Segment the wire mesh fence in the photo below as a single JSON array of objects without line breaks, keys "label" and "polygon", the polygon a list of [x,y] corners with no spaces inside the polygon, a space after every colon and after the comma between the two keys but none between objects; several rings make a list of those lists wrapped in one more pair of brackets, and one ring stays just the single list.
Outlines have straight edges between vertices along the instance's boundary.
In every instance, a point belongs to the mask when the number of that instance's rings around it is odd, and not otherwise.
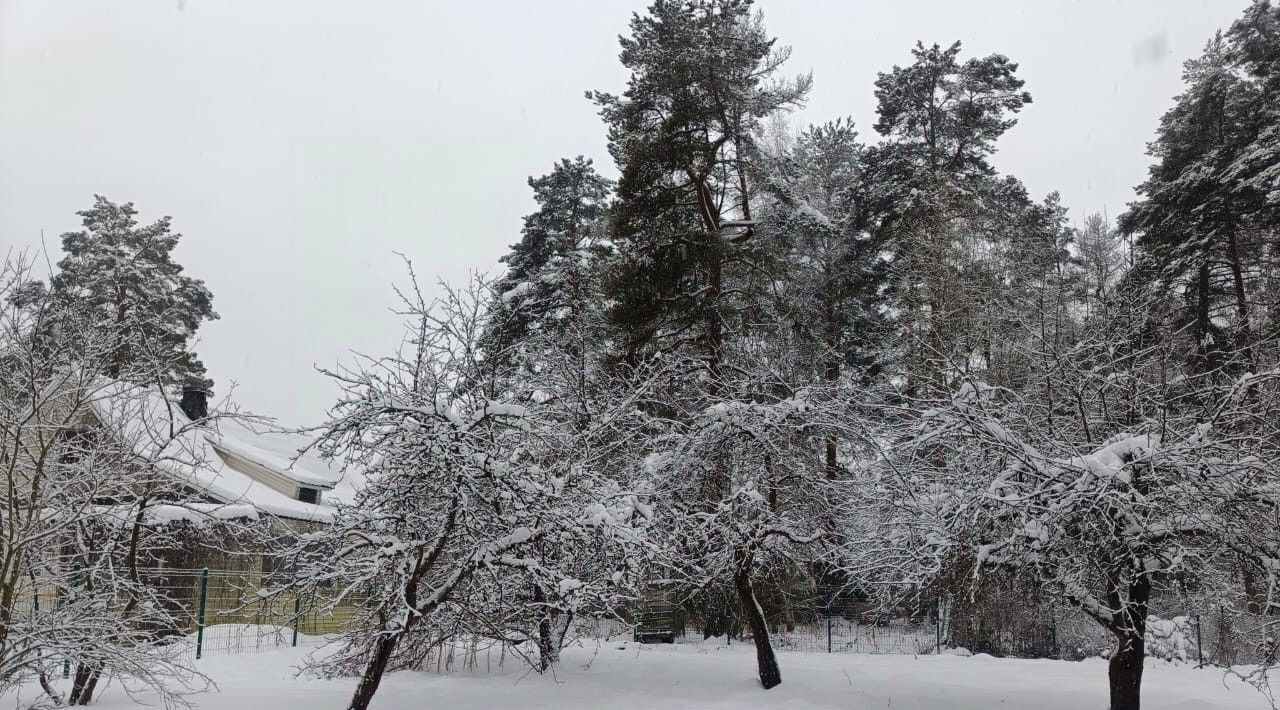
[{"label": "wire mesh fence", "polygon": [[[805,593],[793,593],[768,605],[771,642],[780,651],[880,654],[930,654],[958,648],[998,656],[1075,660],[1109,654],[1113,640],[1098,624],[1076,611],[1037,604],[968,606],[951,602],[947,597],[918,598],[911,604],[886,610],[845,591],[818,587]],[[142,572],[144,581],[160,592],[171,627],[153,630],[196,658],[220,654],[250,653],[284,647],[322,644],[328,636],[348,630],[364,600],[353,594],[339,600],[336,591],[297,595],[268,571],[216,569],[149,569]],[[1147,653],[1154,657],[1200,665],[1228,666],[1243,663],[1274,662],[1280,651],[1280,616],[1249,614],[1223,606],[1184,612],[1164,608],[1147,623]],[[697,643],[712,635],[724,643],[750,643],[750,630],[727,606],[719,619],[691,611],[667,595],[648,594],[623,616],[629,623],[581,618],[575,629],[579,638],[607,640],[626,634],[641,642]],[[55,610],[63,600],[55,589],[29,588],[17,610]],[[450,652],[478,659],[477,649]],[[506,656],[499,648],[498,663]]]},{"label": "wire mesh fence", "polygon": [[[887,608],[842,588],[817,587],[804,592],[791,591],[766,605],[771,643],[780,651],[881,654],[983,653],[999,657],[1042,658],[1069,660],[1109,656],[1115,644],[1111,634],[1082,612],[1032,598],[989,598],[978,604],[948,595],[921,595]],[[1280,615],[1260,615],[1225,606],[1198,608],[1167,599],[1153,609],[1146,628],[1146,654],[1164,660],[1199,665],[1274,664],[1280,654]],[[749,628],[734,617],[732,606],[713,613],[674,604],[662,596],[646,595],[632,614],[636,641],[696,643],[711,636],[726,644],[752,642]]]},{"label": "wire mesh fence", "polygon": [[[1004,609],[963,607],[945,618],[944,644],[994,656],[1075,660],[1109,656],[1115,644],[1114,636],[1080,610],[1033,603],[1029,600],[1020,605],[1010,605]],[[1163,600],[1153,606],[1145,628],[1145,651],[1148,656],[1174,662],[1226,667],[1238,664],[1271,664],[1280,650],[1280,616],[1258,614],[1224,605],[1207,607],[1179,603],[1175,600]]]},{"label": "wire mesh fence", "polygon": [[[777,650],[838,653],[902,654],[935,653],[943,649],[945,625],[939,609],[928,603],[887,611],[842,587],[816,587],[803,590],[775,591],[764,605],[772,644]],[[733,598],[703,600],[704,606],[696,602],[674,600],[670,595],[648,591],[627,615],[633,625],[633,638],[639,642],[696,643],[713,637],[726,644],[752,642],[751,632]]]},{"label": "wire mesh fence", "polygon": [[[329,635],[346,630],[362,600],[356,594],[340,599],[323,593],[298,594],[270,574],[253,569],[226,570],[157,568],[140,570],[141,581],[156,591],[155,597],[165,608],[165,626],[148,629],[163,643],[183,644],[183,651],[197,658],[217,654],[253,652],[288,646],[319,645]],[[73,576],[71,589],[60,590],[38,584],[24,590],[14,610],[16,616],[55,610],[77,591]]]},{"label": "wire mesh fence", "polygon": [[840,617],[827,616],[813,623],[781,628],[770,635],[775,648],[786,650],[835,653],[902,654],[912,655],[934,653],[941,649],[936,627],[929,623],[900,620],[878,624]]},{"label": "wire mesh fence", "polygon": [[191,630],[195,633],[193,652],[197,658],[212,654],[249,652],[286,646],[315,645],[322,643],[326,636],[345,630],[352,620],[360,600],[350,596],[339,601],[323,593],[300,594],[288,589],[280,589],[280,584],[266,576],[239,571],[183,570],[176,578],[190,581],[185,586],[188,610],[192,612]]}]

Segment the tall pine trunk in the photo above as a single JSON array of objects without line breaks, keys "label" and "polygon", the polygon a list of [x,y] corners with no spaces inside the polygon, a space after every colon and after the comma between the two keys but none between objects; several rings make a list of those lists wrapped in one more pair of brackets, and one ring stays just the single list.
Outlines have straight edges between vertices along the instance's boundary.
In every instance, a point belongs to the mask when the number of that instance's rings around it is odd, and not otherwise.
[{"label": "tall pine trunk", "polygon": [[1248,303],[1238,240],[1234,227],[1229,227],[1227,233],[1227,255],[1232,277],[1232,286],[1237,320],[1235,345],[1238,355],[1244,359],[1244,367],[1252,369],[1254,366],[1254,358],[1252,350],[1252,338]]},{"label": "tall pine trunk", "polygon": [[1210,273],[1208,261],[1203,261],[1199,267],[1196,282],[1196,297],[1195,330],[1197,341],[1195,345],[1201,371],[1207,371],[1213,369],[1214,356],[1207,337],[1211,334],[1210,303]]},{"label": "tall pine trunk", "polygon": [[[835,311],[835,304],[829,299],[825,299],[824,306],[826,359],[824,365],[823,372],[824,380],[832,384],[839,380],[841,373],[841,366],[839,358],[840,333]],[[827,435],[825,442],[825,466],[827,478],[832,481],[838,477],[838,461],[837,442],[834,435]]]}]

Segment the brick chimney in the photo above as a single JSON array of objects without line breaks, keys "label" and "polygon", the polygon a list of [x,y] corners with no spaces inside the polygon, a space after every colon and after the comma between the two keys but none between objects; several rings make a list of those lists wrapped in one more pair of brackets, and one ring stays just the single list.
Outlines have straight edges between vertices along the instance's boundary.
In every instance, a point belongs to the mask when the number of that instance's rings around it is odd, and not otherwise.
[{"label": "brick chimney", "polygon": [[201,389],[188,387],[183,389],[183,394],[179,406],[186,416],[193,421],[198,421],[208,416],[207,392]]}]

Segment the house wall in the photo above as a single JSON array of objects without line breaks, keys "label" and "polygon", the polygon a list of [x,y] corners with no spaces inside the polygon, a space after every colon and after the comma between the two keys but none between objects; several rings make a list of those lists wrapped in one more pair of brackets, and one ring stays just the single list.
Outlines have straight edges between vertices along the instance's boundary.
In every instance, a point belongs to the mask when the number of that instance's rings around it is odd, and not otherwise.
[{"label": "house wall", "polygon": [[[53,386],[38,395],[34,403],[36,414],[16,434],[20,445],[14,448],[16,455],[12,462],[6,461],[3,468],[6,477],[5,486],[7,490],[13,490],[17,499],[29,498],[36,477],[43,475],[56,463],[56,448],[58,439],[70,431],[98,426],[96,420],[80,398],[83,394],[83,383],[73,378],[62,387]],[[12,441],[4,448],[10,453]]]},{"label": "house wall", "polygon": [[194,526],[180,535],[181,545],[163,552],[147,571],[148,582],[166,590],[174,617],[183,622],[185,632],[194,630],[198,619],[202,584],[205,598],[204,625],[280,623],[292,613],[292,597],[261,597],[258,590],[279,588],[287,578],[271,579],[272,573],[277,571],[276,555],[289,549],[297,535],[319,529],[321,524],[279,519],[264,520],[248,525]]},{"label": "house wall", "polygon": [[[257,590],[271,583],[267,576],[278,566],[274,556],[288,549],[298,534],[320,529],[321,523],[265,517],[256,524],[194,525],[178,534],[180,544],[170,549],[150,550],[140,570],[148,583],[163,589],[179,626],[164,632],[184,632],[194,629],[200,594],[202,570],[208,568],[207,599],[210,614],[205,623],[263,623],[267,606],[285,603],[278,600],[253,602]],[[52,388],[41,396],[35,421],[21,431],[18,459],[2,467],[8,476],[7,486],[19,501],[29,496],[34,475],[49,475],[45,467],[56,463],[56,441],[68,432],[82,429],[109,433],[83,398],[89,388],[82,382],[72,382],[63,390]],[[59,603],[57,587],[48,579],[31,580],[19,574],[21,568],[15,565],[9,578],[0,580],[0,590],[7,584],[13,587],[15,603],[24,614],[37,604],[46,609]],[[297,498],[297,484],[248,460],[217,449],[230,467],[292,498]],[[102,461],[104,473],[129,464],[125,455],[118,460]],[[199,498],[208,498],[203,492],[186,487],[186,493]],[[0,534],[0,553],[5,553],[6,540]],[[18,515],[35,513],[19,509]],[[214,610],[227,613],[216,617]]]}]

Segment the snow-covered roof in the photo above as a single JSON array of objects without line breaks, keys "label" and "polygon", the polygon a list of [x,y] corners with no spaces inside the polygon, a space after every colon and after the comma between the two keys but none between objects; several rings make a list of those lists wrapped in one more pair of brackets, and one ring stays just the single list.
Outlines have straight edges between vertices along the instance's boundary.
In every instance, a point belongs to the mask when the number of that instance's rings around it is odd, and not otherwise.
[{"label": "snow-covered roof", "polygon": [[313,440],[301,434],[251,426],[233,419],[220,419],[213,423],[206,435],[213,444],[268,468],[300,484],[330,489],[342,478],[342,472],[334,468],[309,450]]},{"label": "snow-covered roof", "polygon": [[229,440],[237,453],[296,481],[313,480],[327,482],[308,485],[331,486],[336,483],[335,472],[327,466],[308,465],[288,473],[281,469],[282,457],[277,451],[270,457],[257,438],[242,439],[237,428],[234,437],[228,420],[218,420],[218,431],[191,422],[178,406],[155,388],[119,382],[109,382],[99,388],[89,403],[95,418],[118,435],[123,444],[156,468],[169,473],[209,498],[229,506],[250,505],[263,513],[298,520],[327,522],[333,518],[333,506],[299,501],[230,466],[214,445],[226,447]]}]

